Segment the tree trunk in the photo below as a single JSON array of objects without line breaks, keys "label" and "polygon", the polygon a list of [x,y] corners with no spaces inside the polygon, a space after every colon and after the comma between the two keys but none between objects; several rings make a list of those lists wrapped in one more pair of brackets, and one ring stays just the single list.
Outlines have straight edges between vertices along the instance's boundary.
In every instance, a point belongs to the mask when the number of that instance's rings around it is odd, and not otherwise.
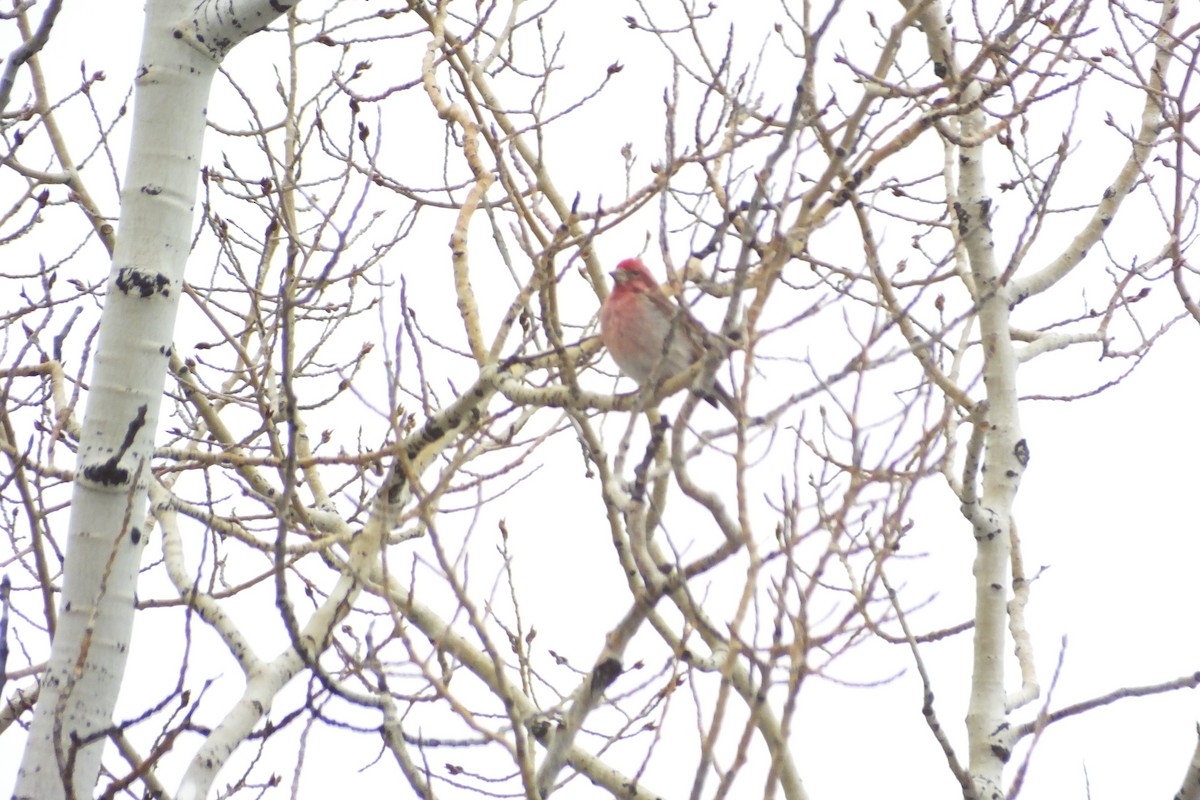
[{"label": "tree trunk", "polygon": [[52,649],[13,797],[43,800],[92,796],[129,649],[140,557],[147,538],[144,528],[149,468],[187,257],[211,83],[221,59],[237,43],[278,16],[284,6],[259,2],[224,3],[219,16],[208,2],[198,7],[180,0],[150,0],[147,10],[137,81],[131,145],[122,193],[121,215],[93,369],[76,472],[62,595]]}]

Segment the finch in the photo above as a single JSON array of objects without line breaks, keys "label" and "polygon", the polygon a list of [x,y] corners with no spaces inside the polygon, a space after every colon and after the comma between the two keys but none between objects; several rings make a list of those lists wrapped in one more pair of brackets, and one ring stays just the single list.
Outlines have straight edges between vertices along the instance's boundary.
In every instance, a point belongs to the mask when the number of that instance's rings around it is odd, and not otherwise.
[{"label": "finch", "polygon": [[[601,339],[622,372],[643,387],[666,380],[684,371],[703,357],[706,343],[714,339],[685,309],[668,299],[640,258],[622,260],[611,274],[615,286],[600,310]],[[710,389],[700,393],[713,407],[719,401],[736,416],[737,407],[733,398],[716,382]]]}]

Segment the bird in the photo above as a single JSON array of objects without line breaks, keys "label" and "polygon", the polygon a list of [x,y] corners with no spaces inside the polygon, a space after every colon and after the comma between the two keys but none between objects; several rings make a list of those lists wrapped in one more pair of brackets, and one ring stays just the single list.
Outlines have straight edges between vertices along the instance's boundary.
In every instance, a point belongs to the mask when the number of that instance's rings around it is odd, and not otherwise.
[{"label": "bird", "polygon": [[[687,310],[669,299],[644,263],[639,258],[626,258],[610,274],[614,281],[613,289],[600,310],[601,340],[622,372],[643,387],[666,380],[686,370],[704,356],[706,345],[716,339]],[[711,405],[716,406],[718,401],[732,413],[737,414],[736,400],[715,381],[711,388],[697,392]]]}]

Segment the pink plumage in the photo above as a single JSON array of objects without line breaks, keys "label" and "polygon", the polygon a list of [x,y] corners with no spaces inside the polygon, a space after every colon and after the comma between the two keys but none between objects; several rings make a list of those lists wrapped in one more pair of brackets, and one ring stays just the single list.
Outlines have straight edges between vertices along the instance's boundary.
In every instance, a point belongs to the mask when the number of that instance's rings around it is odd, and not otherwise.
[{"label": "pink plumage", "polygon": [[[712,338],[687,311],[667,298],[641,259],[631,258],[621,261],[611,274],[615,285],[600,311],[601,336],[610,354],[623,373],[642,386],[659,383],[685,370],[704,355],[704,343]],[[705,399],[714,406],[718,399],[735,414],[736,408],[732,398],[718,385],[714,384],[711,395],[705,394]]]}]

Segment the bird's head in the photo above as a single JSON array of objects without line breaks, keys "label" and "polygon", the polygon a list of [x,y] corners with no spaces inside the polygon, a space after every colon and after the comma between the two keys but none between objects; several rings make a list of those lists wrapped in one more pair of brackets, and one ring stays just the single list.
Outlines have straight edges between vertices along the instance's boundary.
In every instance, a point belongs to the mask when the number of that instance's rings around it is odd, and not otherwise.
[{"label": "bird's head", "polygon": [[639,258],[629,258],[620,262],[615,270],[610,273],[614,280],[616,290],[637,291],[650,291],[657,290],[658,284],[647,268]]}]

